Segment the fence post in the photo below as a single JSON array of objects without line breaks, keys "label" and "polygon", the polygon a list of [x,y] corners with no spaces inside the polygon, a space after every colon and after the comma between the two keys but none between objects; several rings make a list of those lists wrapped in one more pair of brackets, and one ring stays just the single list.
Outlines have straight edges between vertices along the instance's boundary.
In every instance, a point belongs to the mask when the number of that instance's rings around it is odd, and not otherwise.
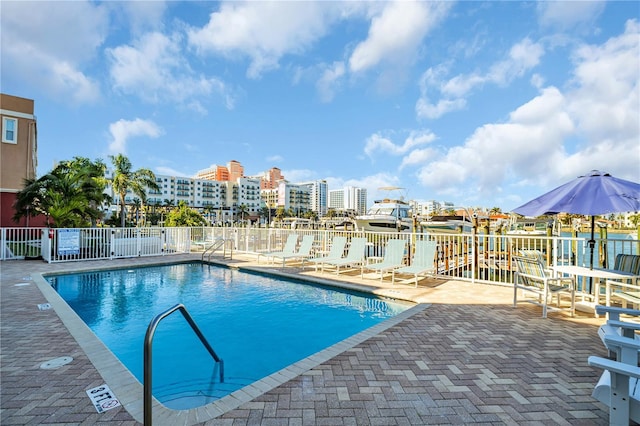
[{"label": "fence post", "polygon": [[0,232],[0,260],[5,260],[6,250],[7,252],[8,248],[6,241],[6,229],[1,227]]}]

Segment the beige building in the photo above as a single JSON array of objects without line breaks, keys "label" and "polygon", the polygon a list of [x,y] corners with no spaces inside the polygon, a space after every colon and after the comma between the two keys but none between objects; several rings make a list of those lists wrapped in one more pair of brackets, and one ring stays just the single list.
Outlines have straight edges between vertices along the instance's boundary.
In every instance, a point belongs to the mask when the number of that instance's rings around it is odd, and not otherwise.
[{"label": "beige building", "polygon": [[[37,158],[37,133],[36,118],[34,114],[34,100],[4,94],[0,94],[0,122],[1,130],[0,157],[0,227],[27,226],[27,220],[23,219],[17,223],[11,219],[15,213],[13,206],[18,192],[23,189],[25,179],[32,179],[36,178]],[[41,226],[44,222],[44,218],[30,219],[29,226]]]}]

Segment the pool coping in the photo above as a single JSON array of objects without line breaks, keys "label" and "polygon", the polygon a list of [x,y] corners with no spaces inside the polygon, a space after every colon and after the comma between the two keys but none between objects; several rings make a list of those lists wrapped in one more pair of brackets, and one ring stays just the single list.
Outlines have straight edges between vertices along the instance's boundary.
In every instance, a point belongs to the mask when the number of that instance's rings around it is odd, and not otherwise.
[{"label": "pool coping", "polygon": [[[334,357],[373,337],[406,319],[426,309],[430,305],[426,303],[416,303],[416,305],[393,317],[360,332],[267,376],[224,397],[203,406],[186,410],[172,410],[153,398],[153,420],[159,424],[190,425],[214,419],[303,374]],[[32,278],[53,309],[123,406],[136,421],[144,422],[143,386],[138,380],[103,343],[53,288],[44,276],[60,275],[54,273],[32,274]],[[385,295],[364,286],[348,283],[286,273],[269,269],[245,267],[217,262],[207,262],[216,265],[245,271],[296,279],[296,280],[371,294],[381,297],[394,298],[394,296]],[[199,260],[176,261],[165,260],[154,265],[199,262]],[[68,274],[88,271],[80,268],[76,271],[70,270],[62,274]],[[108,270],[114,267],[105,267],[92,270]],[[396,299],[412,302],[405,297]]]}]

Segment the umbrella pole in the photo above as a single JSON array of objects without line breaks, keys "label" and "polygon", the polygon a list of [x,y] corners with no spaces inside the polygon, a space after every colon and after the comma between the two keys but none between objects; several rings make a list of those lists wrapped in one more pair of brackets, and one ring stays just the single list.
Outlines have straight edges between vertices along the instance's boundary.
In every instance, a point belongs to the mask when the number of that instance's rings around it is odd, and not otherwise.
[{"label": "umbrella pole", "polygon": [[[588,243],[590,250],[590,268],[592,271],[593,267],[594,257],[595,239],[595,235],[594,231],[595,225],[595,216],[591,215],[591,237]],[[588,291],[591,292],[592,288],[592,285],[593,277],[589,277],[589,287]]]}]

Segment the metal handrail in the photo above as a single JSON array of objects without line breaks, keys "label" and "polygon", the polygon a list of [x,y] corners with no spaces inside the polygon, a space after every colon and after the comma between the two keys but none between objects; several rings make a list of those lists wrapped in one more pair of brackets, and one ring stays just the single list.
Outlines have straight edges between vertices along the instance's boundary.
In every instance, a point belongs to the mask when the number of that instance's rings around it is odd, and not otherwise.
[{"label": "metal handrail", "polygon": [[[207,260],[208,261],[210,260],[211,256],[214,252],[215,251],[221,247],[224,249],[223,252],[223,258],[227,257],[226,256],[226,242],[229,241],[233,241],[232,239],[220,238],[219,238],[210,246],[205,249],[202,254],[201,260],[204,261],[204,257],[209,251],[209,254]],[[231,254],[231,259],[233,255]],[[231,253],[232,253],[232,249],[231,248]]]},{"label": "metal handrail", "polygon": [[178,310],[180,311],[207,350],[211,355],[215,362],[220,364],[220,383],[224,382],[224,362],[215,352],[204,336],[183,304],[176,304],[176,305],[160,314],[153,319],[149,325],[145,336],[144,345],[144,368],[143,377],[144,399],[143,403],[144,411],[144,425],[152,426],[152,343],[156,328],[161,320]]}]

